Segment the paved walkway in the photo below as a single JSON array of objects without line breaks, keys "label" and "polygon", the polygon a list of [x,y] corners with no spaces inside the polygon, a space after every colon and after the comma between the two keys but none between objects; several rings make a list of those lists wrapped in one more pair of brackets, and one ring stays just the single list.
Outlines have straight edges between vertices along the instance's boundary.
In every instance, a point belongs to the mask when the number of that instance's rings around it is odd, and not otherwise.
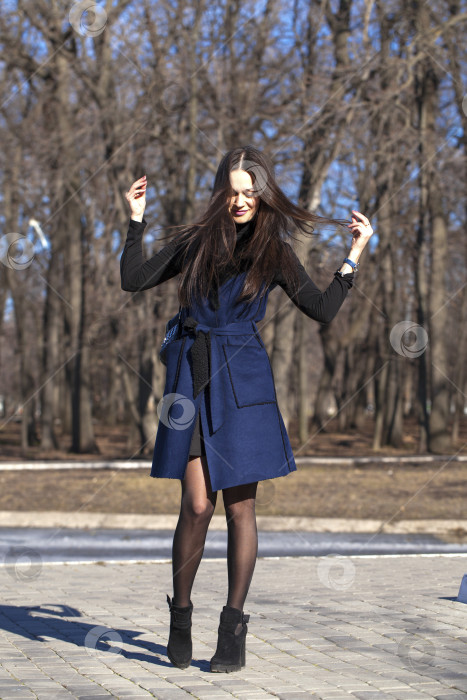
[{"label": "paved walkway", "polygon": [[281,698],[285,700],[358,698],[363,700],[436,698],[440,700],[459,700],[467,695],[467,605],[456,601],[461,579],[467,568],[466,556],[406,556],[322,557],[258,559],[245,610],[250,615],[245,668],[233,674],[209,673],[209,662],[216,645],[219,613],[226,600],[226,560],[202,560],[193,590],[194,661],[186,671],[172,667],[166,656],[169,613],[165,597],[171,590],[171,563],[36,565],[11,558],[0,569],[2,604],[0,611],[0,698],[38,698],[46,700],[154,697],[169,700],[181,698]]}]

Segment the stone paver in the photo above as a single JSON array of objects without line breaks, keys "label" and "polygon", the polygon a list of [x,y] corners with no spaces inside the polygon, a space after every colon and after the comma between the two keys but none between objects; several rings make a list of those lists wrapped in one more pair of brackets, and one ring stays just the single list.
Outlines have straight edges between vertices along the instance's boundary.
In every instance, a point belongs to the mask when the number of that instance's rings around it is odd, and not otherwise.
[{"label": "stone paver", "polygon": [[227,573],[225,560],[202,560],[192,593],[194,659],[185,671],[173,667],[166,656],[169,616],[165,593],[171,593],[171,563],[42,565],[10,562],[0,567],[1,602],[0,611],[0,700],[45,698],[49,700],[159,697],[163,700],[186,698],[264,698],[340,700],[344,698],[414,700],[425,698],[452,700],[467,696],[467,605],[455,601],[463,574],[467,571],[467,556],[337,557],[258,559],[245,610],[250,616],[245,669],[231,674],[209,673],[209,660],[216,648],[218,619],[226,597]]}]

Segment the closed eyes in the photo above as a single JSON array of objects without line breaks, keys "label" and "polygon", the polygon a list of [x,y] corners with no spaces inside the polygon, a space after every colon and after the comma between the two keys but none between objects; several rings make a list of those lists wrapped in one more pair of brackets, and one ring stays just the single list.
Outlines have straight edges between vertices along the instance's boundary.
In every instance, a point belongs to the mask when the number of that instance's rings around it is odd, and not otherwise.
[{"label": "closed eyes", "polygon": [[255,194],[254,190],[252,189],[248,190],[247,190],[239,192],[235,190],[234,191],[235,195],[240,193],[249,198],[254,196]]}]

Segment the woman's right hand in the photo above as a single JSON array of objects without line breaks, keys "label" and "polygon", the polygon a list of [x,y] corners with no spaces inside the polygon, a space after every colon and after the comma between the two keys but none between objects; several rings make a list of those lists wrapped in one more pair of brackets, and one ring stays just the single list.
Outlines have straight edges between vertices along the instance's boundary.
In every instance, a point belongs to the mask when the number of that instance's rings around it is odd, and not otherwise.
[{"label": "woman's right hand", "polygon": [[129,203],[131,211],[131,218],[138,221],[142,221],[146,203],[146,196],[145,196],[147,184],[146,174],[143,177],[133,182],[128,192],[125,193],[125,197]]}]

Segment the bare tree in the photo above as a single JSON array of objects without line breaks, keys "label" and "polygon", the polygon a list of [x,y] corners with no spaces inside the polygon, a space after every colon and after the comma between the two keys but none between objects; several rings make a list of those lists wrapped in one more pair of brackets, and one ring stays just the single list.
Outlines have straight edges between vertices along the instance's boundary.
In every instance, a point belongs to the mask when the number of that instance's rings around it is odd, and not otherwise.
[{"label": "bare tree", "polygon": [[[466,290],[460,291],[466,252],[464,237],[466,160],[462,78],[466,63],[463,35],[466,19],[462,1],[402,4],[399,0],[296,0],[290,12],[277,0],[253,8],[243,0],[222,1],[214,8],[209,3],[106,0],[97,11],[74,17],[66,0],[20,0],[15,11],[7,6],[0,15],[0,133],[4,147],[0,160],[3,197],[2,242],[8,232],[18,232],[35,250],[26,269],[0,264],[0,332],[6,352],[7,369],[1,367],[10,412],[22,406],[22,449],[38,442],[46,453],[59,448],[65,435],[76,452],[97,452],[95,424],[130,425],[127,454],[149,454],[157,422],[157,404],[164,390],[164,370],[157,356],[166,321],[178,308],[176,279],[150,291],[129,295],[120,290],[119,260],[130,215],[123,195],[132,181],[146,173],[149,184],[144,251],[147,257],[164,245],[179,226],[194,220],[209,198],[219,155],[232,146],[253,141],[274,159],[280,182],[291,196],[314,212],[345,219],[355,207],[368,214],[378,235],[378,247],[366,250],[348,303],[330,327],[319,329],[298,312],[280,290],[273,291],[262,331],[270,353],[283,419],[296,433],[304,449],[315,431],[327,428],[331,406],[341,430],[358,429],[367,418],[367,403],[375,403],[374,449],[404,445],[405,419],[418,411],[420,428],[419,450],[448,451],[457,439],[464,404],[465,352]],[[313,237],[297,237],[296,252],[315,281],[323,288],[340,263],[349,241],[341,232],[317,230]],[[395,347],[390,334],[405,319],[429,333],[428,346],[416,358]],[[49,245],[42,249],[28,223],[39,220]],[[456,334],[458,352],[449,341]]]}]

